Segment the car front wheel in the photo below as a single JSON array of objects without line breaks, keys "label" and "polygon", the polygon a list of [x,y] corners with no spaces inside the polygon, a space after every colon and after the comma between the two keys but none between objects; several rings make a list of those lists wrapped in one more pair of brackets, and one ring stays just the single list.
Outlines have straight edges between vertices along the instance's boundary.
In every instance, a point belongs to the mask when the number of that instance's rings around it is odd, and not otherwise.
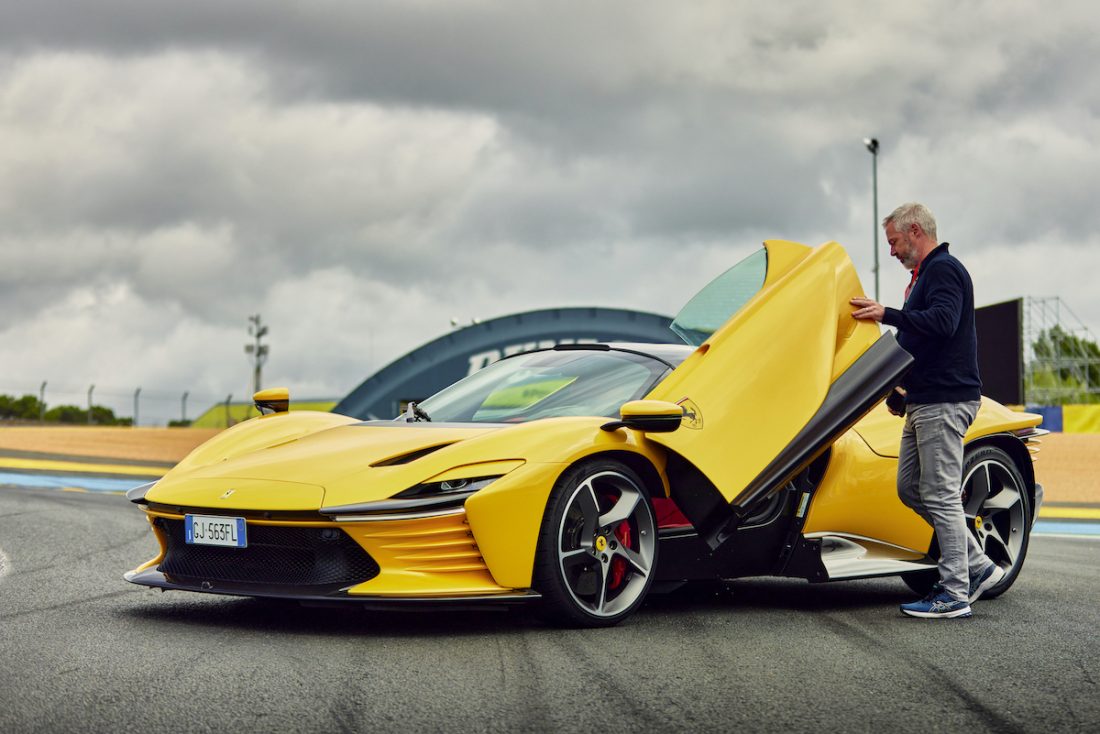
[{"label": "car front wheel", "polygon": [[536,559],[535,587],[542,594],[545,615],[553,622],[577,626],[599,627],[617,624],[630,615],[642,602],[652,582],[657,558],[657,537],[655,516],[645,483],[628,467],[616,461],[598,460],[583,463],[568,470],[559,480],[550,496],[541,529]]}]

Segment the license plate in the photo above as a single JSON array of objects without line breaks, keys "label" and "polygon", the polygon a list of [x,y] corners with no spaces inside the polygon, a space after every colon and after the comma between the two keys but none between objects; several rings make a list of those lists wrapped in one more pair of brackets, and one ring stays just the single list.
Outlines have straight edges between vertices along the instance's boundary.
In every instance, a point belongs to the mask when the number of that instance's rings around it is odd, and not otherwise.
[{"label": "license plate", "polygon": [[192,544],[233,547],[243,548],[247,546],[246,523],[244,518],[215,516],[185,515],[185,543]]}]

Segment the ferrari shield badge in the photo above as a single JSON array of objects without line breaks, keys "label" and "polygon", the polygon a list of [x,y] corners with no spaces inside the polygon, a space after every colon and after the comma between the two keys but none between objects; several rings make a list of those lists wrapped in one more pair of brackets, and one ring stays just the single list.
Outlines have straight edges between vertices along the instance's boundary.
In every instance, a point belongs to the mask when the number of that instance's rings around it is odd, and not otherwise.
[{"label": "ferrari shield badge", "polygon": [[691,429],[701,429],[703,426],[703,420],[698,406],[686,396],[676,403],[683,408],[684,413],[681,424],[683,427]]}]

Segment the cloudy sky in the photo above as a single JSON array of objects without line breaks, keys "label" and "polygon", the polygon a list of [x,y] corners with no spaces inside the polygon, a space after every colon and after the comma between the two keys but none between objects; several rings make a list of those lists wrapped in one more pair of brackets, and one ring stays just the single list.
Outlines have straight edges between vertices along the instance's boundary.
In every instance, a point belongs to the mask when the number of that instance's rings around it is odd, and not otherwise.
[{"label": "cloudy sky", "polygon": [[[1093,333],[1100,333],[1100,83],[1100,12],[1094,2],[779,2],[581,2],[436,0],[272,2],[90,0],[65,2],[0,0],[0,393],[35,392],[48,379],[47,401],[81,403],[94,382],[96,400],[130,416],[134,388],[142,387],[142,424],[177,416],[183,390],[189,390],[191,417],[216,400],[248,394],[247,316],[258,312],[271,329],[265,384],[287,384],[298,397],[342,396],[377,368],[449,330],[451,317],[484,319],[550,306],[598,305],[670,313],[708,280],[772,237],[815,244],[834,239],[848,247],[868,291],[873,291],[871,157],[861,140],[878,137],[880,216],[907,199],[925,201],[937,215],[941,235],[973,273],[979,306],[1021,296],[1058,296]],[[897,306],[908,277],[882,245],[882,301]]]}]

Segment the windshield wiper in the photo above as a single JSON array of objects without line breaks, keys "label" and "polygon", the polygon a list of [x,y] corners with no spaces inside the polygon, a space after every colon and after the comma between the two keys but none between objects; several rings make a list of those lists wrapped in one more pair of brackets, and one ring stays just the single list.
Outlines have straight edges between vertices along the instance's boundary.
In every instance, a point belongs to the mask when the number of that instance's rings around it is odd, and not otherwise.
[{"label": "windshield wiper", "polygon": [[416,401],[410,401],[403,416],[406,422],[417,422],[422,421],[431,422],[432,419],[426,411],[420,407]]}]

